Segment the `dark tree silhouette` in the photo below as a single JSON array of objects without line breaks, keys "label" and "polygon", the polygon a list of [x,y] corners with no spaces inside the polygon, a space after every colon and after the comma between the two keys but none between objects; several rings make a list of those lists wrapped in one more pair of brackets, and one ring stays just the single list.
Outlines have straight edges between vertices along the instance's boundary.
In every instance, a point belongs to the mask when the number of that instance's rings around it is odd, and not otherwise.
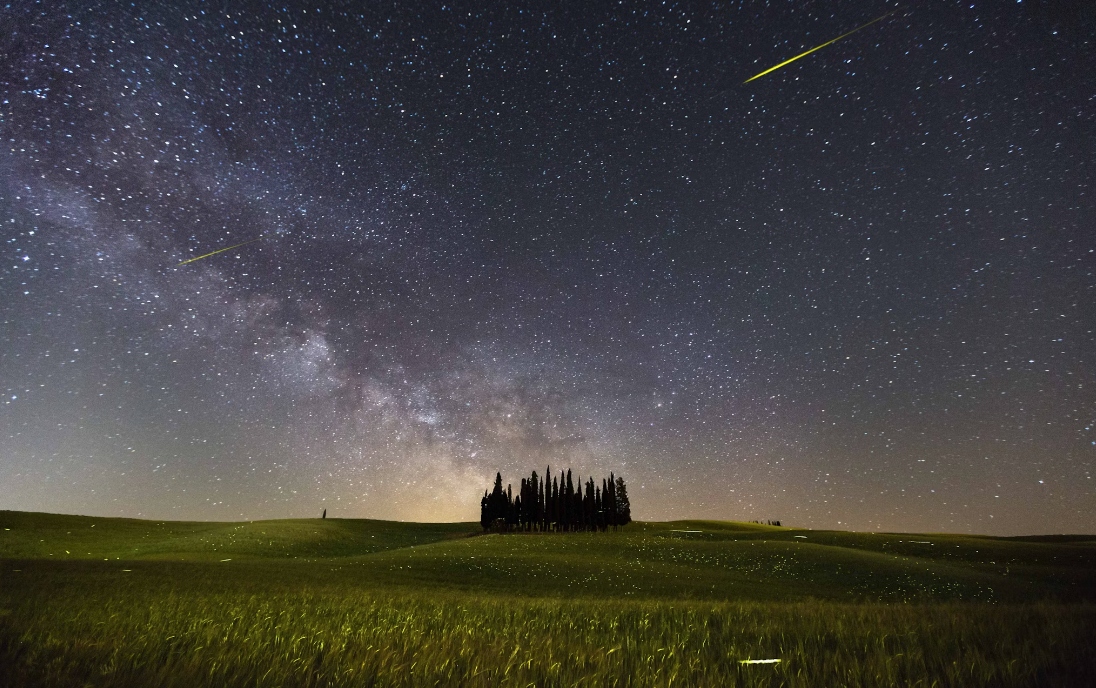
[{"label": "dark tree silhouette", "polygon": [[574,522],[573,504],[574,498],[574,487],[570,468],[566,473],[566,488],[563,499],[563,504],[564,510],[563,521],[565,530],[570,530]]},{"label": "dark tree silhouette", "polygon": [[550,519],[552,524],[558,524],[560,521],[559,496],[559,485],[556,478],[553,476],[551,494],[551,514]]},{"label": "dark tree silhouette", "polygon": [[592,530],[596,529],[596,502],[595,500],[596,488],[592,477],[586,482],[583,506],[584,520],[585,529]]},{"label": "dark tree silhouette", "polygon": [[481,502],[480,524],[485,530],[534,532],[546,532],[603,531],[611,527],[616,528],[631,522],[630,505],[624,480],[611,473],[608,479],[602,479],[600,488],[591,475],[583,484],[581,476],[576,477],[571,470],[561,471],[558,477],[552,475],[549,466],[543,479],[534,471],[529,478],[521,478],[517,492],[508,484],[504,491],[501,473],[497,473],[492,490],[484,492]]},{"label": "dark tree silhouette", "polygon": [[605,529],[605,521],[603,507],[603,500],[601,488],[595,488],[595,519],[596,527],[599,531]]},{"label": "dark tree silhouette", "polygon": [[503,491],[501,474],[497,472],[494,486],[490,494],[485,496],[482,506],[481,515],[481,524],[486,529],[493,527],[500,522],[504,524],[508,522],[508,515],[512,504],[507,492]]},{"label": "dark tree silhouette", "polygon": [[631,522],[630,505],[625,483],[622,477],[616,477],[616,501],[617,525],[625,525]]}]

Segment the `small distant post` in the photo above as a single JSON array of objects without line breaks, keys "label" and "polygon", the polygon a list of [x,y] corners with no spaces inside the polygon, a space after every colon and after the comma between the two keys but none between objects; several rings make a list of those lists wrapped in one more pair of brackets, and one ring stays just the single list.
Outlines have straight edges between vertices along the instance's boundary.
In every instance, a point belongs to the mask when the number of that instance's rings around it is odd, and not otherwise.
[{"label": "small distant post", "polygon": [[323,511],[322,517],[321,517],[322,519],[326,519],[326,507]]}]

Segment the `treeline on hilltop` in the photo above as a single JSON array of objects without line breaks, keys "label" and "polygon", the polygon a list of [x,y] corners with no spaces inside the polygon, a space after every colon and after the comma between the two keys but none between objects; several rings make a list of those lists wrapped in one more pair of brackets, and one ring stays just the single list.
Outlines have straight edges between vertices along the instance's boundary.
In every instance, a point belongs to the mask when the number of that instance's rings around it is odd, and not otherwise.
[{"label": "treeline on hilltop", "polygon": [[630,505],[624,480],[611,474],[597,486],[591,476],[583,486],[580,478],[576,489],[570,469],[548,482],[550,466],[543,479],[534,471],[529,478],[522,478],[517,496],[513,494],[511,484],[503,490],[501,474],[497,472],[494,486],[490,493],[485,492],[481,502],[481,524],[484,530],[513,531],[602,531],[614,526],[621,526],[631,522]]}]

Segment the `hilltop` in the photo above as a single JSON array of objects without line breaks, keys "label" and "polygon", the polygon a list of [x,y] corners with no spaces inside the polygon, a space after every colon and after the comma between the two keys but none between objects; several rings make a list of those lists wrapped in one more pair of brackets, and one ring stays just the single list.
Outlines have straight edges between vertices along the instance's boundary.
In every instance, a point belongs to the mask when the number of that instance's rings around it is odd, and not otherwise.
[{"label": "hilltop", "polygon": [[88,517],[0,511],[0,558],[22,561],[24,566],[107,572],[159,562],[213,566],[211,573],[248,567],[262,580],[308,576],[322,563],[325,578],[352,584],[366,576],[371,585],[438,588],[529,596],[573,596],[747,600],[881,600],[1083,601],[1096,599],[1096,537],[1077,535],[1013,538],[942,534],[867,533],[811,530],[722,521],[637,522],[611,533],[482,534],[476,523],[430,524],[354,519],[299,519],[244,522],[181,522]]}]

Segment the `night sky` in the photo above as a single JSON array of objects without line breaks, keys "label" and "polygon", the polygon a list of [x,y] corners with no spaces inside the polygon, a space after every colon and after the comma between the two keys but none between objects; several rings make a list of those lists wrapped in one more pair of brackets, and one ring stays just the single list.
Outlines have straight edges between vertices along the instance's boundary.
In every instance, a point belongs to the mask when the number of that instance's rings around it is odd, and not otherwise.
[{"label": "night sky", "polygon": [[[205,520],[328,516],[475,521],[480,497],[499,469],[513,483],[534,469],[626,477],[635,519],[773,519],[804,527],[1005,534],[1096,531],[1096,11],[1092,3],[974,2],[762,2],[250,3],[14,3],[0,7],[0,509]],[[747,78],[894,10],[891,16],[746,85]]]}]

